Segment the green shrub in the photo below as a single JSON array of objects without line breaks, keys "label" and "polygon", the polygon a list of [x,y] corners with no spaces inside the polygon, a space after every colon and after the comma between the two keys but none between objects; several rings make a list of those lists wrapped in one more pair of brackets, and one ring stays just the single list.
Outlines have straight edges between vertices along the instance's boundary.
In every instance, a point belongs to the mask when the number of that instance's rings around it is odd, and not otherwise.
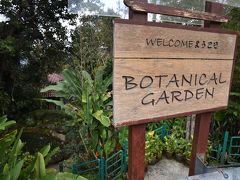
[{"label": "green shrub", "polygon": [[[9,132],[7,130],[11,125],[15,124],[15,121],[8,121],[5,115],[4,117],[0,117],[0,132],[4,134],[0,139],[0,178],[1,180],[34,179],[44,179],[55,180],[73,177],[78,178],[74,175],[70,174],[56,173],[56,170],[52,169],[46,169],[46,166],[53,155],[54,156],[59,150],[59,148],[54,148],[51,152],[50,149],[51,149],[50,145],[45,146],[38,152],[37,152],[35,156],[29,156],[29,154],[25,154],[21,151],[24,145],[20,138],[22,134],[22,130],[18,133],[16,130]],[[79,176],[78,180],[79,179],[86,179],[80,176]]]}]

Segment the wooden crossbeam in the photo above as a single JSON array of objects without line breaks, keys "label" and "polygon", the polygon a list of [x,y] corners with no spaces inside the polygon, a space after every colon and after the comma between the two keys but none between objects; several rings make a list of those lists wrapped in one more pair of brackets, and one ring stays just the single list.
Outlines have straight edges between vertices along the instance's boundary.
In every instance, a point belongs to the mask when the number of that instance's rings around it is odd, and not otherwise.
[{"label": "wooden crossbeam", "polygon": [[220,15],[213,13],[206,12],[200,11],[196,11],[185,9],[172,7],[160,5],[152,4],[141,2],[134,0],[124,0],[125,5],[129,7],[131,9],[136,12],[148,13],[161,14],[165,15],[181,17],[194,19],[210,21],[216,22],[225,23],[229,21],[228,17]]}]

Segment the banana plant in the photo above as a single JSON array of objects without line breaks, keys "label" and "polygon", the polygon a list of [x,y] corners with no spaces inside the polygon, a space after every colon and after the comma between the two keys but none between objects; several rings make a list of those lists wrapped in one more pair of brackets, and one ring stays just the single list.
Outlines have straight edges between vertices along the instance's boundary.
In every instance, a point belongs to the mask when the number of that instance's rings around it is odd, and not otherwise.
[{"label": "banana plant", "polygon": [[80,136],[82,139],[83,144],[90,144],[85,142],[86,138],[90,143],[91,148],[85,148],[88,153],[88,149],[94,149],[95,152],[99,151],[98,152],[105,157],[113,150],[116,143],[113,137],[115,136],[114,129],[111,125],[112,111],[112,102],[111,93],[109,92],[109,88],[112,83],[112,76],[105,73],[105,66],[101,66],[96,69],[93,77],[87,72],[83,70],[79,73],[73,72],[75,71],[69,69],[65,69],[62,74],[63,74],[64,80],[60,82],[56,85],[51,85],[41,90],[41,92],[46,92],[50,90],[55,91],[57,96],[65,99],[68,103],[63,103],[63,101],[60,101],[45,99],[42,100],[53,103],[65,110],[65,112],[72,116],[75,120],[72,125],[79,125],[81,128]]},{"label": "banana plant", "polygon": [[98,121],[104,126],[106,127],[110,126],[110,120],[109,116],[111,111],[106,111],[106,102],[111,103],[107,100],[111,97],[108,91],[108,88],[111,84],[112,80],[111,76],[103,78],[104,72],[104,67],[99,67],[96,71],[94,81],[91,77],[89,73],[83,70],[80,75],[71,70],[67,69],[63,70],[64,81],[59,82],[57,85],[51,85],[41,90],[41,92],[46,92],[50,90],[54,90],[58,97],[63,97],[68,100],[68,104],[64,104],[63,101],[58,101],[54,100],[44,99],[45,101],[54,103],[64,109],[67,113],[76,118],[80,118],[85,123],[89,125],[92,124],[93,118]]}]

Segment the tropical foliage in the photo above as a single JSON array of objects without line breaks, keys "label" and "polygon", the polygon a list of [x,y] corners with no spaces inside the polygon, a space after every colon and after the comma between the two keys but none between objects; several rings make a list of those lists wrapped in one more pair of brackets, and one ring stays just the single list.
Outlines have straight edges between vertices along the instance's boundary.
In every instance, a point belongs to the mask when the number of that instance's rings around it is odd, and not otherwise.
[{"label": "tropical foliage", "polygon": [[[20,138],[23,130],[21,130],[18,133],[17,130],[11,131],[7,131],[9,127],[15,124],[15,121],[8,121],[5,115],[0,118],[0,133],[4,135],[0,139],[0,179],[3,180],[31,179],[45,179],[47,178],[52,180],[64,178],[69,177],[75,177],[75,175],[58,173],[57,174],[55,169],[45,168],[52,156],[54,156],[59,150],[59,148],[54,148],[51,152],[50,149],[51,149],[50,145],[45,146],[38,152],[36,154],[30,161],[26,161],[27,157],[23,154],[22,150],[24,145]],[[84,180],[85,178],[79,176],[79,180],[80,179]]]},{"label": "tropical foliage", "polygon": [[54,103],[64,109],[66,113],[72,116],[74,120],[68,123],[70,125],[79,127],[79,133],[83,144],[88,155],[94,155],[98,154],[107,157],[114,148],[116,144],[114,136],[116,136],[114,128],[111,126],[112,110],[112,103],[111,94],[109,91],[112,81],[112,76],[105,73],[105,67],[101,66],[96,69],[93,79],[89,73],[83,70],[79,73],[77,73],[72,70],[66,69],[63,71],[64,81],[60,82],[56,85],[52,85],[45,88],[40,92],[46,92],[50,90],[56,91],[57,95],[61,97],[65,98],[66,102],[53,100],[45,99],[45,101]]}]

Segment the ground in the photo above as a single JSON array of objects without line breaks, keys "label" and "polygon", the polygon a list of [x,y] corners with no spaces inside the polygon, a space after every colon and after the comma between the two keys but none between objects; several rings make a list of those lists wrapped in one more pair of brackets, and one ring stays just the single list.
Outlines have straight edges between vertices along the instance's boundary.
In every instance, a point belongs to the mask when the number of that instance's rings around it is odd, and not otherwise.
[{"label": "ground", "polygon": [[163,157],[163,159],[156,164],[152,166],[148,166],[148,170],[145,174],[145,180],[176,180],[180,178],[186,177],[188,174],[188,167],[182,163],[177,162],[176,160],[171,159],[167,159]]}]

